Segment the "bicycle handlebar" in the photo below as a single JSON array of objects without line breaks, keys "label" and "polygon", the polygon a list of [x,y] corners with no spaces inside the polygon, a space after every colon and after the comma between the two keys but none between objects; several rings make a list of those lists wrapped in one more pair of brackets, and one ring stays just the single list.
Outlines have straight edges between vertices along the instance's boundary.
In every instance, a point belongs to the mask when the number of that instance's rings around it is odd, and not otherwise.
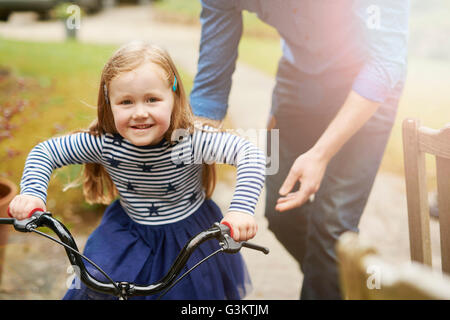
[{"label": "bicycle handlebar", "polygon": [[48,227],[54,232],[65,245],[65,250],[71,264],[77,267],[80,273],[79,276],[85,285],[96,291],[120,297],[151,295],[162,291],[170,286],[181,272],[193,252],[201,243],[214,238],[218,240],[222,251],[229,253],[236,253],[243,247],[245,247],[263,252],[264,254],[268,254],[269,250],[264,247],[246,242],[235,242],[230,235],[230,228],[223,224],[216,223],[208,229],[199,233],[190,240],[183,248],[167,273],[162,279],[155,283],[150,285],[138,285],[133,283],[113,281],[109,283],[98,280],[89,273],[81,257],[74,239],[66,227],[59,221],[51,216],[51,212],[36,211],[27,219],[19,220],[12,218],[0,218],[0,224],[12,224],[17,231],[24,232],[30,232],[39,227]]}]

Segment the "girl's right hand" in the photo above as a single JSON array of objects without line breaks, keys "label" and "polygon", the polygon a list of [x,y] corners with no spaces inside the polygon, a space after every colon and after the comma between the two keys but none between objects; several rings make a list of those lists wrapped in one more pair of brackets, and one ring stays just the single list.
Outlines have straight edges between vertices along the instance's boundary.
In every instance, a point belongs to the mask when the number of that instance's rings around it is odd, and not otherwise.
[{"label": "girl's right hand", "polygon": [[39,208],[46,212],[46,207],[44,202],[39,198],[34,196],[28,195],[22,194],[24,195],[18,195],[13,198],[9,205],[8,210],[9,214],[14,218],[21,220],[27,218],[32,210]]}]

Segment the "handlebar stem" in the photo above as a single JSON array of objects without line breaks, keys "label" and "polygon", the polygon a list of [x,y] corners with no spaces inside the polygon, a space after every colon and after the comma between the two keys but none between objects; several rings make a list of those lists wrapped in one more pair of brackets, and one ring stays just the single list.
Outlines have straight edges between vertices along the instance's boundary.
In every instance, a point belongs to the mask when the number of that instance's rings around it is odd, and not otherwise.
[{"label": "handlebar stem", "polygon": [[187,261],[195,249],[202,243],[213,238],[216,238],[220,236],[221,232],[220,228],[217,228],[217,226],[213,226],[207,230],[198,234],[187,243],[181,251],[167,274],[160,280],[156,283],[148,286],[135,286],[129,289],[129,294],[138,296],[139,295],[149,295],[157,293],[167,288],[176,278],[180,273],[184,266],[186,265]]}]

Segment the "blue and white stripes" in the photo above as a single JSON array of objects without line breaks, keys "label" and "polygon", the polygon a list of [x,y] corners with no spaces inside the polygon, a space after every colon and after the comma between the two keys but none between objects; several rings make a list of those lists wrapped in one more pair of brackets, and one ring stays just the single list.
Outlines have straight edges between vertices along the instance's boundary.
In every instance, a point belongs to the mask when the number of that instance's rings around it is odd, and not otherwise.
[{"label": "blue and white stripes", "polygon": [[135,221],[142,224],[153,225],[172,223],[185,218],[196,211],[204,201],[205,195],[201,182],[202,172],[202,163],[225,163],[237,166],[237,182],[229,211],[238,211],[253,214],[265,180],[265,157],[253,144],[237,136],[224,132],[219,132],[208,126],[201,130],[195,130],[193,134],[178,134],[174,136],[176,143],[173,145],[164,140],[157,145],[140,147],[132,144],[118,135],[109,134],[98,136],[94,136],[87,133],[78,133],[51,139],[37,145],[30,153],[27,159],[21,183],[21,193],[34,195],[46,202],[48,183],[53,170],[62,166],[71,164],[98,163],[104,166],[118,189],[122,206],[130,217]]}]

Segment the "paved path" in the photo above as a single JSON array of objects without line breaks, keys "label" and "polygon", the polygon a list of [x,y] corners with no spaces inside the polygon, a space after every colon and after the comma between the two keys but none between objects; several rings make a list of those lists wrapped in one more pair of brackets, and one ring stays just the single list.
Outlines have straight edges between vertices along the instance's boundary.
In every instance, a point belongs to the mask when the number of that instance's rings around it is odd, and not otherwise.
[{"label": "paved path", "polygon": [[[120,44],[135,39],[149,39],[164,47],[169,51],[176,63],[191,74],[195,74],[198,55],[199,31],[196,27],[168,25],[154,22],[150,6],[109,9],[97,15],[83,19],[79,36],[80,41],[88,42]],[[409,261],[409,248],[407,231],[406,208],[403,178],[392,175],[379,174],[360,225],[361,236],[376,244],[381,254],[393,262]],[[271,232],[267,230],[267,222],[263,215],[264,207],[262,199],[257,208],[256,216],[259,224],[259,232],[254,241],[270,248],[271,253],[266,256],[257,252],[243,251],[254,285],[254,290],[248,299],[298,299],[302,277],[297,264],[277,241]],[[229,117],[235,128],[250,129],[264,128],[269,110],[274,79],[239,62],[234,76],[230,101]],[[31,14],[14,14],[8,23],[0,23],[0,35],[4,37],[32,40],[60,41],[64,39],[64,32],[59,22],[36,22]],[[36,292],[26,297],[36,298],[49,298],[58,299],[64,290],[67,264],[58,264],[53,257],[52,262],[62,275],[59,283],[42,293],[43,283],[52,279],[42,280],[34,286]],[[0,292],[0,297],[19,298],[20,294],[11,282],[14,274],[18,274],[17,269],[12,266],[8,266],[4,276],[6,280]],[[8,255],[13,256],[28,250],[38,258],[35,251],[46,244],[34,239],[32,245],[19,246],[26,239],[16,235],[13,240],[18,249],[8,251]],[[231,199],[231,187],[224,183],[219,183],[215,193],[215,199],[224,210]],[[433,244],[436,264],[439,264],[438,250],[437,223],[432,221]],[[43,270],[48,261],[40,260],[33,272]]]}]

